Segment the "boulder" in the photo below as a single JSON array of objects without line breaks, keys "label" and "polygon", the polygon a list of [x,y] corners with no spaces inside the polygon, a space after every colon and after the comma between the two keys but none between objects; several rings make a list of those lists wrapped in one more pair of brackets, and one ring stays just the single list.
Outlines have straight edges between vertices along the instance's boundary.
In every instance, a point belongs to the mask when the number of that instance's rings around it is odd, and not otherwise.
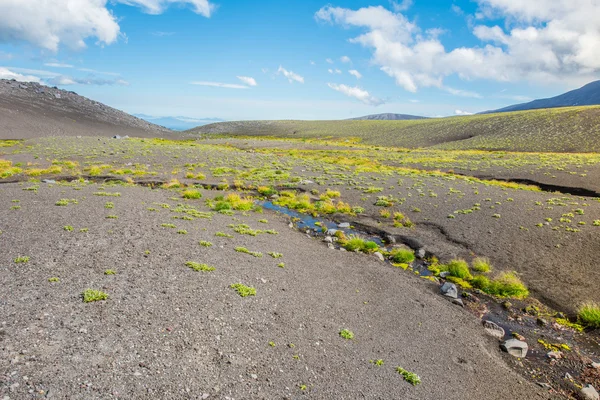
[{"label": "boulder", "polygon": [[589,384],[587,385],[581,389],[581,395],[583,399],[588,400],[600,400],[600,395],[592,385]]},{"label": "boulder", "polygon": [[516,339],[509,339],[501,344],[500,346],[502,350],[515,357],[522,358],[526,357],[528,350],[528,346],[526,342]]},{"label": "boulder", "polygon": [[458,290],[455,284],[450,282],[447,282],[442,285],[440,289],[442,294],[445,296],[450,297],[455,299],[458,298]]},{"label": "boulder", "polygon": [[504,338],[505,334],[505,330],[494,322],[486,320],[483,320],[482,322],[485,332],[491,336],[492,336],[500,340]]},{"label": "boulder", "polygon": [[385,259],[382,253],[378,252],[375,252],[374,255],[375,256],[381,261],[385,261]]}]

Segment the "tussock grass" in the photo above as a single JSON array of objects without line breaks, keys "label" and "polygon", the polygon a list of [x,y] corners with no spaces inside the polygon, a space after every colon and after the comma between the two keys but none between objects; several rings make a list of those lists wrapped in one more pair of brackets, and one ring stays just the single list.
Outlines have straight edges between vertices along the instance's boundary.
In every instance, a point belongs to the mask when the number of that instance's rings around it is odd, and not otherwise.
[{"label": "tussock grass", "polygon": [[582,305],[578,310],[578,320],[580,324],[586,327],[597,329],[600,328],[600,307],[597,303],[589,302]]}]

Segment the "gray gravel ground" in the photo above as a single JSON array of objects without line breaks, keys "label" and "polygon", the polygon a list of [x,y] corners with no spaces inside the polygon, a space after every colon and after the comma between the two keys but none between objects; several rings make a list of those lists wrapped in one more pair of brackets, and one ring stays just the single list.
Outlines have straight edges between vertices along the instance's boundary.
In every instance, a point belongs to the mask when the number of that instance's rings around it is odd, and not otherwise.
[{"label": "gray gravel ground", "polygon": [[[375,257],[330,250],[324,244],[288,227],[288,219],[271,213],[229,216],[218,214],[211,219],[173,220],[177,192],[136,187],[106,187],[107,191],[122,193],[120,197],[97,197],[98,185],[82,185],[80,191],[68,186],[42,184],[37,192],[21,190],[30,184],[0,184],[0,399],[54,398],[59,399],[157,398],[262,399],[529,399],[548,398],[548,394],[508,368],[496,341],[485,336],[477,318],[440,296],[436,285],[378,261]],[[279,235],[238,235],[227,225],[246,222],[255,229],[275,229]],[[110,295],[107,301],[83,304],[81,294],[85,288],[101,289]],[[242,298],[228,286],[238,282],[257,288],[257,296]],[[394,369],[400,366],[421,376],[422,385],[411,386]],[[183,265],[187,261],[206,263],[217,268],[212,272],[196,272]],[[259,258],[233,251],[237,245],[265,254]],[[77,199],[78,203],[62,207],[54,205],[60,198]],[[354,332],[354,340],[343,340],[338,333],[345,328]],[[28,263],[13,263],[17,256],[30,256]],[[214,237],[217,231],[233,234],[234,238]],[[201,200],[187,202],[207,212]],[[268,252],[282,252],[280,260],[269,257]],[[369,360],[384,359],[383,366],[374,366]],[[200,239],[212,242],[212,247],[199,246]],[[160,227],[161,223],[174,223],[177,229]],[[151,203],[171,203],[170,210]],[[114,202],[114,209],[104,208],[107,201]],[[60,277],[60,282],[48,282],[49,277]],[[103,274],[110,267],[117,275]],[[74,226],[72,232],[62,229],[66,225]],[[205,198],[217,195],[205,190]],[[175,233],[184,228],[188,234]],[[266,217],[268,224],[257,222]]]}]

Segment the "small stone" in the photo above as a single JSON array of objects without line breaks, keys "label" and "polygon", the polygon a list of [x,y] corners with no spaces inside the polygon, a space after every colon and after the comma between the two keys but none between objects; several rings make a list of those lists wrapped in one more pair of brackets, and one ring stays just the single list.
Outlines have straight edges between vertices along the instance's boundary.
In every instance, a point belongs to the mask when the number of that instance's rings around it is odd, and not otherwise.
[{"label": "small stone", "polygon": [[256,380],[257,378],[258,380],[258,376],[255,374],[251,374],[251,376],[250,374],[251,378]]},{"label": "small stone", "polygon": [[567,372],[567,374],[566,372],[564,378],[568,380],[573,380],[573,378],[571,374]]},{"label": "small stone", "polygon": [[396,243],[396,239],[395,236],[391,235],[387,235],[386,238],[385,238],[387,242],[391,244],[395,244]]},{"label": "small stone", "polygon": [[500,346],[502,350],[515,357],[522,358],[526,357],[528,350],[528,346],[526,342],[515,339],[509,339],[501,344]]},{"label": "small stone", "polygon": [[551,385],[550,385],[547,383],[541,382],[537,382],[537,384],[541,387],[549,390],[552,389]]},{"label": "small stone", "polygon": [[445,278],[451,274],[447,271],[443,271],[442,272],[441,271],[439,275],[441,278]]},{"label": "small stone", "polygon": [[333,243],[333,238],[331,236],[327,236],[324,238],[324,242],[329,243]]},{"label": "small stone", "polygon": [[581,389],[581,394],[584,400],[600,400],[600,395],[592,385],[589,384],[587,385]]},{"label": "small stone", "polygon": [[518,333],[514,332],[513,331],[512,336],[515,338],[519,340],[524,341],[526,340],[526,338]]},{"label": "small stone", "polygon": [[455,299],[458,298],[458,290],[455,284],[449,282],[445,282],[440,289],[442,294],[445,296],[450,297]]},{"label": "small stone", "polygon": [[339,231],[336,229],[328,229],[328,231],[326,232],[328,236],[333,236]]},{"label": "small stone", "polygon": [[542,326],[546,326],[548,325],[548,321],[543,318],[539,317],[538,317],[536,322],[537,322],[538,325]]},{"label": "small stone", "polygon": [[455,298],[457,299],[452,299],[452,303],[460,306],[463,307],[465,306],[463,301],[461,300],[463,299]]},{"label": "small stone", "polygon": [[335,249],[335,247],[332,243],[328,243],[327,246],[329,249]]},{"label": "small stone", "polygon": [[381,261],[385,261],[385,259],[381,252],[375,252],[374,255],[375,256]]},{"label": "small stone", "polygon": [[209,394],[207,393],[203,393],[201,397],[202,400],[204,400],[208,398],[209,396]]},{"label": "small stone", "polygon": [[346,222],[338,224],[338,227],[341,228],[350,228],[350,223]]},{"label": "small stone", "polygon": [[560,351],[551,351],[547,353],[547,356],[552,359],[560,359],[563,357],[563,353]]},{"label": "small stone", "polygon": [[594,362],[591,363],[592,368],[600,369],[600,363]]},{"label": "small stone", "polygon": [[426,254],[426,253],[425,249],[421,248],[416,251],[415,256],[420,259],[424,259]]},{"label": "small stone", "polygon": [[501,340],[505,337],[505,330],[497,324],[491,321],[485,320],[483,321],[482,322],[483,326],[486,333]]},{"label": "small stone", "polygon": [[502,304],[503,308],[508,310],[509,309],[512,307],[512,303],[511,303],[508,301],[504,301]]}]

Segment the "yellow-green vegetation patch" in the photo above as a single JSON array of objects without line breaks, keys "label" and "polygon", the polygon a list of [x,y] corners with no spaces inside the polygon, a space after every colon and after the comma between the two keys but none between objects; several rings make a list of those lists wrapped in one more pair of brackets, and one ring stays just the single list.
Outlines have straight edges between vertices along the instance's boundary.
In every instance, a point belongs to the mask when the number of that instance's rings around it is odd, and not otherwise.
[{"label": "yellow-green vegetation patch", "polygon": [[345,339],[350,340],[354,338],[354,336],[353,332],[347,329],[342,329],[339,333],[340,337],[344,338]]},{"label": "yellow-green vegetation patch", "polygon": [[215,236],[220,237],[231,238],[235,237],[233,235],[222,232],[217,232],[216,231]]},{"label": "yellow-green vegetation patch", "polygon": [[104,271],[104,274],[107,275],[116,275],[116,271],[112,269],[108,269]]},{"label": "yellow-green vegetation patch", "polygon": [[251,251],[244,247],[236,247],[235,250],[237,252],[248,254],[259,258],[263,256],[263,255],[261,252]]},{"label": "yellow-green vegetation patch", "polygon": [[408,249],[396,248],[391,250],[389,254],[391,259],[393,263],[400,264],[409,264],[415,260],[415,256],[413,251]]},{"label": "yellow-green vegetation patch", "polygon": [[256,290],[254,287],[250,287],[245,285],[241,283],[236,283],[229,286],[237,291],[237,292],[241,297],[254,296],[256,295]]},{"label": "yellow-green vegetation patch", "polygon": [[372,253],[378,250],[379,246],[375,242],[366,240],[357,235],[350,235],[346,238],[339,241],[345,249],[349,251],[357,251],[365,253]]},{"label": "yellow-green vegetation patch", "polygon": [[202,193],[198,190],[193,189],[189,189],[182,192],[182,197],[186,199],[198,199],[202,198]]},{"label": "yellow-green vegetation patch", "polygon": [[205,240],[201,241],[200,240],[199,244],[204,247],[210,247],[214,245],[211,242],[207,241],[203,241]]},{"label": "yellow-green vegetation patch", "polygon": [[108,299],[108,294],[99,290],[91,289],[86,289],[82,294],[84,304],[85,303],[86,303],[105,300]]},{"label": "yellow-green vegetation patch", "polygon": [[21,141],[19,140],[12,140],[0,139],[0,147],[11,147],[21,143]]},{"label": "yellow-green vegetation patch", "polygon": [[383,366],[384,364],[384,360],[382,359],[379,359],[375,360],[369,360],[370,363],[377,366]]},{"label": "yellow-green vegetation patch", "polygon": [[482,257],[478,257],[473,260],[472,265],[472,269],[477,272],[486,273],[487,273],[491,272],[492,268],[489,259]]},{"label": "yellow-green vegetation patch", "polygon": [[282,253],[272,252],[267,253],[272,257],[278,259],[276,258],[280,258],[284,256],[283,255]]},{"label": "yellow-green vegetation patch", "polygon": [[199,263],[191,261],[189,261],[184,264],[195,271],[202,272],[211,272],[216,270],[216,268],[203,263]]},{"label": "yellow-green vegetation patch", "polygon": [[57,277],[50,277],[48,280],[49,282],[54,283],[60,282],[60,279]]},{"label": "yellow-green vegetation patch", "polygon": [[67,206],[70,204],[78,204],[78,200],[76,199],[60,199],[54,204],[57,206]]},{"label": "yellow-green vegetation patch", "polygon": [[411,384],[415,386],[421,383],[421,381],[420,377],[416,374],[408,371],[403,368],[398,366],[396,369],[397,372],[403,376],[404,380]]},{"label": "yellow-green vegetation patch", "polygon": [[586,327],[595,329],[600,328],[600,305],[591,301],[580,306],[578,310],[578,323]]},{"label": "yellow-green vegetation patch", "polygon": [[19,256],[14,259],[14,263],[18,263],[17,264],[21,263],[25,263],[29,262],[30,258],[29,256]]},{"label": "yellow-green vegetation patch", "polygon": [[585,328],[583,325],[576,323],[572,322],[565,318],[556,318],[555,320],[558,324],[572,329],[578,332],[583,332]]}]

